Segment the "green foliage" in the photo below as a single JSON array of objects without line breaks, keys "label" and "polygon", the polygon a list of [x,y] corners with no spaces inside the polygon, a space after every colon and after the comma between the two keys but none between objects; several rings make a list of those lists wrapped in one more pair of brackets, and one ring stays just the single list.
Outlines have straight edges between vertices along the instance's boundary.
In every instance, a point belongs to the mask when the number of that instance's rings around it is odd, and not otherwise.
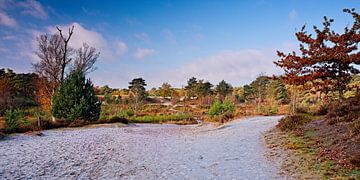
[{"label": "green foliage", "polygon": [[4,112],[9,109],[20,108],[26,108],[30,107],[37,106],[36,99],[36,87],[33,81],[38,77],[32,73],[15,73],[10,69],[0,69],[0,115],[3,115]]},{"label": "green foliage", "polygon": [[10,110],[5,111],[4,117],[5,121],[5,127],[7,130],[14,131],[18,129],[19,128],[19,124],[18,119],[20,114],[19,114],[18,110],[14,110],[10,109]]},{"label": "green foliage", "polygon": [[252,97],[259,103],[263,101],[266,97],[267,93],[267,89],[269,85],[269,77],[261,75],[260,75],[250,84],[252,91]]},{"label": "green foliage", "polygon": [[194,97],[196,94],[195,90],[197,85],[197,79],[194,77],[190,78],[187,82],[187,85],[185,87],[186,92],[188,97]]},{"label": "green foliage", "polygon": [[263,115],[276,115],[279,111],[278,104],[274,103],[276,104],[271,104],[264,106],[265,105],[260,105],[260,113]]},{"label": "green foliage", "polygon": [[173,92],[174,91],[169,83],[163,83],[161,87],[159,88],[158,93],[160,96],[165,98],[166,97],[171,97]]},{"label": "green foliage", "polygon": [[4,115],[5,123],[5,127],[8,132],[15,132],[19,129],[21,125],[28,125],[29,123],[29,122],[26,118],[23,111],[19,109],[9,109],[11,110],[7,110]]},{"label": "green foliage", "polygon": [[133,96],[135,99],[135,110],[137,110],[139,106],[146,97],[145,85],[146,86],[147,86],[144,79],[140,78],[136,78],[129,82],[129,87],[130,92]]},{"label": "green foliage", "polygon": [[216,87],[215,90],[220,96],[225,97],[233,91],[233,90],[232,86],[228,83],[226,81],[222,80]]},{"label": "green foliage", "polygon": [[123,118],[127,118],[131,117],[135,115],[135,113],[132,109],[128,109],[126,110],[122,110],[117,113],[118,116]]},{"label": "green foliage", "polygon": [[215,101],[211,106],[209,111],[209,115],[213,118],[217,116],[223,115],[226,114],[230,115],[234,113],[236,109],[235,106],[235,104],[230,101],[231,100],[225,99],[222,103],[218,100]]},{"label": "green foliage", "polygon": [[169,121],[176,121],[187,120],[191,120],[194,118],[189,114],[177,114],[173,115],[164,115],[150,116],[152,115],[144,116],[139,116],[130,118],[130,122],[135,123],[163,123]]},{"label": "green foliage", "polygon": [[71,121],[75,120],[80,119],[87,121],[95,121],[99,118],[100,112],[100,105],[101,105],[96,96],[91,81],[85,79],[85,75],[79,71],[77,71],[70,74],[59,87],[53,98],[52,113],[54,117]]},{"label": "green foliage", "polygon": [[249,85],[244,85],[243,90],[244,88],[244,94],[243,94],[245,102],[251,102],[252,98],[253,99],[252,95],[254,92],[253,88]]},{"label": "green foliage", "polygon": [[188,80],[188,84],[185,88],[188,97],[195,97],[193,96],[200,97],[204,97],[212,94],[213,93],[211,88],[214,86],[209,82],[208,81],[204,82],[204,80],[198,80],[194,77],[193,77]]},{"label": "green foliage", "polygon": [[275,79],[270,81],[267,91],[269,98],[273,99],[281,103],[286,103],[288,99],[288,93],[286,87],[285,89],[285,85],[281,79]]},{"label": "green foliage", "polygon": [[212,90],[210,89],[214,86],[209,82],[208,81],[204,82],[203,80],[199,80],[199,81],[195,89],[196,95],[199,97],[204,97],[208,95],[211,95],[212,94]]}]

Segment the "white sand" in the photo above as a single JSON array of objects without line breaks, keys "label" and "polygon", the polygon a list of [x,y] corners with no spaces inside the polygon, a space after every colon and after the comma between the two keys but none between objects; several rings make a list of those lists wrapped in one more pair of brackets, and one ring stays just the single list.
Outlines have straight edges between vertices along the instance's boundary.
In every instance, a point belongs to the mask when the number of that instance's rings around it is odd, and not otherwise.
[{"label": "white sand", "polygon": [[281,117],[256,117],[234,121],[218,129],[208,125],[201,126],[193,125],[188,126],[166,125],[130,125],[126,127],[118,127],[114,124],[109,127],[104,127],[80,129],[47,130],[42,137],[23,135],[14,135],[0,142],[0,179],[269,179],[280,178],[277,174],[278,168],[266,160],[264,143],[262,139],[262,133],[274,126]]}]

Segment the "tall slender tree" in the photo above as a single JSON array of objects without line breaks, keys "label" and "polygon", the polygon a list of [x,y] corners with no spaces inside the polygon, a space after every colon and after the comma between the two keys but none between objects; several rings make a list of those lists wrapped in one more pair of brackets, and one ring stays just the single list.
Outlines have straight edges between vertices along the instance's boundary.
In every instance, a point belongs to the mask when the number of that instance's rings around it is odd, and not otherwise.
[{"label": "tall slender tree", "polygon": [[140,78],[136,78],[129,82],[129,88],[128,86],[131,95],[133,95],[135,102],[135,108],[134,106],[135,111],[137,111],[139,107],[139,106],[146,97],[146,91],[145,86],[147,86],[144,79]]}]

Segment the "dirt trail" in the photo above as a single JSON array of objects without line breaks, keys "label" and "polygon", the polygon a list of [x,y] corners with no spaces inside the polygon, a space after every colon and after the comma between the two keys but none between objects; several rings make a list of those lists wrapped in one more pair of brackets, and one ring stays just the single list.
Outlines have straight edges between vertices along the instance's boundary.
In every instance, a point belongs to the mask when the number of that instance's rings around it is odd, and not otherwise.
[{"label": "dirt trail", "polygon": [[262,133],[275,126],[280,117],[276,117],[255,117],[234,121],[220,128],[216,128],[210,125],[199,126],[195,125],[182,126],[174,125],[130,125],[126,127],[119,127],[115,124],[110,126],[93,128],[52,130],[44,131],[44,136],[40,137],[21,135],[12,136],[0,142],[0,179],[109,179],[269,179],[280,178],[277,174],[279,168],[265,159],[265,148]]}]

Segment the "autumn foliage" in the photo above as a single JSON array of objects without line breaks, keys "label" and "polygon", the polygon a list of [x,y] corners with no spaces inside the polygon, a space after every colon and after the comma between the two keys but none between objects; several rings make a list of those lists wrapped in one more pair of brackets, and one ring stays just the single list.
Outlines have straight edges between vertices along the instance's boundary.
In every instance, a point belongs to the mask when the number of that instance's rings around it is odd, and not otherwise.
[{"label": "autumn foliage", "polygon": [[360,53],[357,46],[360,41],[360,15],[353,9],[343,9],[344,12],[349,14],[353,17],[354,21],[351,27],[345,27],[343,33],[337,33],[331,29],[331,25],[335,20],[324,17],[322,30],[315,26],[313,28],[315,32],[315,37],[311,34],[305,31],[305,26],[302,27],[301,31],[296,33],[296,37],[300,43],[300,55],[294,52],[287,54],[278,51],[278,55],[281,59],[274,63],[285,70],[284,79],[286,83],[294,85],[307,85],[307,82],[311,82],[311,86],[324,93],[331,92],[338,92],[341,100],[344,93],[347,89],[347,86],[351,79],[351,74],[357,74],[360,72],[354,65],[360,65]]}]

